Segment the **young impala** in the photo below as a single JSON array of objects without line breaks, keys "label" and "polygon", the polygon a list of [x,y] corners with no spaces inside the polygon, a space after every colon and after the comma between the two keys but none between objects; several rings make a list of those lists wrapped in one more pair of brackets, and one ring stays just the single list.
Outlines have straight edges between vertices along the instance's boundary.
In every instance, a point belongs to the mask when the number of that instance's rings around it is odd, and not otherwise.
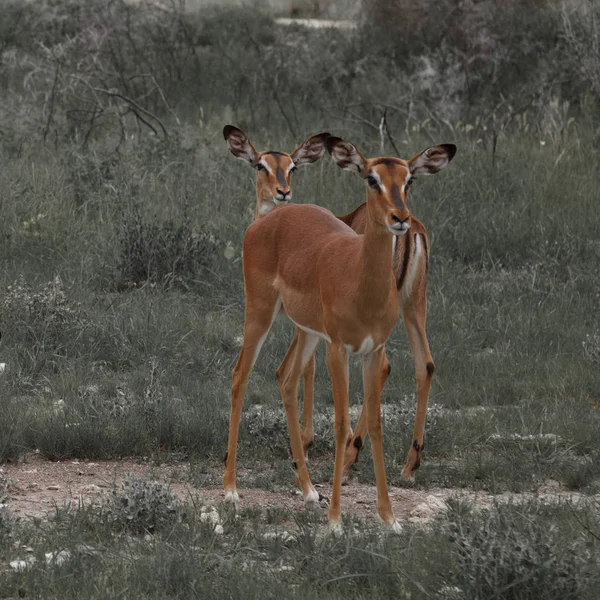
[{"label": "young impala", "polygon": [[[232,154],[238,158],[250,164],[256,171],[256,205],[255,220],[260,219],[272,211],[275,207],[290,202],[292,198],[291,177],[297,168],[314,162],[321,158],[326,150],[326,141],[330,134],[326,132],[312,136],[290,153],[269,151],[257,152],[247,135],[240,129],[232,125],[226,125],[223,130],[223,135]],[[303,404],[304,409],[303,418],[305,433],[303,431],[303,445],[308,448],[314,437],[312,425],[312,413],[314,401],[314,388],[315,362],[313,356],[308,362],[304,371]],[[292,349],[297,344],[297,336],[293,336]]]},{"label": "young impala", "polygon": [[232,154],[238,158],[250,164],[256,171],[256,220],[266,215],[277,206],[290,202],[292,198],[291,183],[291,176],[297,168],[315,162],[324,155],[326,148],[325,144],[330,133],[321,133],[309,138],[290,154],[283,152],[268,151],[258,152],[242,130],[232,125],[226,125],[223,130],[223,135]]},{"label": "young impala", "polygon": [[250,225],[244,238],[243,263],[246,302],[243,346],[233,374],[232,401],[224,484],[227,501],[239,502],[236,486],[236,461],[237,441],[242,405],[250,373],[275,317],[283,311],[299,329],[296,339],[278,370],[279,385],[285,407],[293,457],[299,481],[307,506],[317,506],[318,495],[311,483],[306,465],[298,419],[297,393],[300,378],[320,339],[326,339],[327,363],[333,386],[336,448],[333,487],[329,513],[330,525],[338,526],[341,514],[340,501],[344,453],[351,436],[348,405],[348,354],[363,354],[363,370],[365,414],[375,468],[379,516],[389,525],[397,528],[388,494],[382,450],[380,399],[385,362],[384,345],[400,313],[397,297],[397,285],[392,271],[393,239],[410,231],[411,217],[406,205],[406,185],[416,173],[438,171],[448,163],[449,148],[440,146],[428,149],[407,162],[393,158],[366,159],[353,145],[339,138],[327,139],[327,149],[340,167],[356,171],[367,183],[367,203],[364,235],[359,235],[330,212],[314,205],[293,205],[274,211]]}]

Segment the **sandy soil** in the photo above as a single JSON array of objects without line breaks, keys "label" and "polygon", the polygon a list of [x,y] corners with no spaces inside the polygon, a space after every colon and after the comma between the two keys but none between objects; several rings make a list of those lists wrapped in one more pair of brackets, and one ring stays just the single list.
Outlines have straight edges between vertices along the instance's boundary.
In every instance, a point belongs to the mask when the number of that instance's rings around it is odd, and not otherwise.
[{"label": "sandy soil", "polygon": [[[100,504],[102,497],[129,474],[150,478],[169,483],[173,492],[182,500],[191,500],[213,506],[223,501],[223,491],[219,486],[196,487],[186,481],[189,467],[186,462],[158,466],[129,459],[117,461],[83,461],[72,460],[57,462],[48,461],[32,453],[22,463],[3,465],[2,470],[10,485],[6,504],[9,512],[18,518],[47,518],[59,507],[76,507],[82,504]],[[548,481],[535,492],[519,494],[507,493],[495,496],[467,489],[430,488],[426,490],[419,488],[390,488],[390,495],[396,517],[401,522],[425,523],[446,510],[446,499],[453,497],[461,497],[483,508],[498,502],[539,500],[545,502],[569,500],[575,503],[586,497],[581,494],[564,490],[554,481]],[[272,492],[254,488],[239,488],[241,506],[280,507],[295,511],[305,510],[301,496],[294,491],[291,483],[289,491]],[[376,516],[376,492],[374,486],[350,481],[342,490],[342,505],[345,513],[371,518]],[[330,496],[330,484],[316,484],[318,491],[326,498]]]}]

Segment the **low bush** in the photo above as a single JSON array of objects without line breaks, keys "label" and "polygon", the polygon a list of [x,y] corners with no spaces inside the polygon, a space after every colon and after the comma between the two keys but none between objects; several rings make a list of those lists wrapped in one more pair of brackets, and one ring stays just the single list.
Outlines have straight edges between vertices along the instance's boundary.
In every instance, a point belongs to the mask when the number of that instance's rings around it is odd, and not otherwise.
[{"label": "low bush", "polygon": [[182,518],[184,510],[167,485],[158,482],[145,480],[131,475],[123,483],[119,489],[113,491],[106,505],[108,519],[118,528],[134,533],[154,532],[172,526]]},{"label": "low bush", "polygon": [[464,521],[457,526],[453,541],[458,554],[458,567],[453,581],[463,592],[465,598],[487,598],[498,597],[504,600],[520,600],[537,598],[547,600],[564,600],[581,598],[581,571],[588,558],[580,546],[575,550],[563,541],[555,528],[531,519],[514,518],[510,510],[501,510],[470,521]]}]

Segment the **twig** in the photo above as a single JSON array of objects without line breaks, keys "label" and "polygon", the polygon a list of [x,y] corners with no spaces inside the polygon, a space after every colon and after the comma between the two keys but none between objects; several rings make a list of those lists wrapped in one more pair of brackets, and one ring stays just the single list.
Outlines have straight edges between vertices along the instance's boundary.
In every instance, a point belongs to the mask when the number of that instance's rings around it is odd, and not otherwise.
[{"label": "twig", "polygon": [[168,137],[168,132],[160,119],[150,112],[137,104],[137,103],[130,98],[118,92],[114,92],[109,90],[105,90],[101,88],[92,88],[97,92],[105,94],[111,97],[117,97],[128,103],[138,119],[140,120],[157,134],[156,129],[146,120],[141,117],[139,111],[157,122],[161,129],[165,137]]},{"label": "twig", "polygon": [[386,108],[383,115],[382,122],[384,126],[389,140],[397,156],[401,155],[391,134],[391,132],[388,125],[387,118],[387,108]]},{"label": "twig", "polygon": [[597,534],[593,531],[584,523],[582,521],[578,515],[576,513],[573,507],[571,502],[568,501],[567,504],[569,507],[575,519],[579,525],[595,539],[600,541],[600,535]]},{"label": "twig", "polygon": [[49,102],[48,116],[43,134],[43,139],[44,143],[45,143],[51,126],[54,114],[54,106],[60,68],[60,63],[56,60],[56,66],[54,79]]},{"label": "twig", "polygon": [[[264,73],[259,72],[258,74],[261,79],[270,86],[275,101],[288,127],[294,138],[298,137],[289,117],[284,109],[279,97],[277,90],[277,86],[273,81],[269,81],[265,76]],[[245,28],[248,38],[254,46],[260,59],[262,58],[262,52],[260,46],[252,36],[247,26]],[[261,60],[258,64],[262,64]]]}]

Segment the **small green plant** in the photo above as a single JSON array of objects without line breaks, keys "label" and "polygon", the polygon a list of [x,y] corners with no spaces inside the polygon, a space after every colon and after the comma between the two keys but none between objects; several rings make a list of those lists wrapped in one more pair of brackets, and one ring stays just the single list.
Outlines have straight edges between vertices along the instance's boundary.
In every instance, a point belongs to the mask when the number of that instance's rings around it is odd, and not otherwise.
[{"label": "small green plant", "polygon": [[148,481],[131,475],[124,481],[119,490],[113,490],[108,502],[107,508],[110,520],[118,527],[133,533],[153,532],[162,528],[171,526],[181,520],[183,513],[182,507],[167,485],[154,481]]}]

